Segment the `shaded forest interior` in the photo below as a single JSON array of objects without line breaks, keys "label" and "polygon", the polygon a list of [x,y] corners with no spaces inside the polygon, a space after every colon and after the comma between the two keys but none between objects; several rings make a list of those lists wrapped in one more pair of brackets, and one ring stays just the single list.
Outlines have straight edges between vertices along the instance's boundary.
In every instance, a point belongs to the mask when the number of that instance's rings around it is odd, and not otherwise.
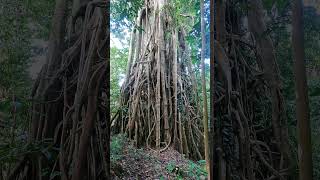
[{"label": "shaded forest interior", "polygon": [[38,180],[141,179],[165,179],[278,180],[320,179],[320,7],[316,0],[278,0],[266,0],[140,0],[127,1],[121,0],[2,0],[0,7],[0,180]]}]

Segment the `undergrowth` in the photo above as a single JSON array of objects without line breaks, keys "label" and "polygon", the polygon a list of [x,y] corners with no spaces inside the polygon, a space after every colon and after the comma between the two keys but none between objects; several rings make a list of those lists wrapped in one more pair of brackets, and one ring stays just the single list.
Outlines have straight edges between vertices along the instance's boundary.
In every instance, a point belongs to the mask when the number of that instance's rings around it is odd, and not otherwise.
[{"label": "undergrowth", "polygon": [[[143,163],[147,162],[153,164],[152,169],[147,169],[158,173],[158,179],[167,179],[168,176],[173,177],[169,179],[179,180],[186,179],[194,179],[198,180],[205,179],[207,175],[205,164],[205,160],[200,160],[196,162],[188,159],[184,159],[184,163],[179,163],[174,159],[170,159],[168,162],[167,159],[163,159],[155,154],[149,152],[149,151],[142,148],[136,148],[130,140],[126,138],[125,134],[119,134],[111,137],[110,148],[111,171],[113,171],[115,176],[122,177],[128,174],[122,166],[123,160],[126,163],[131,163],[126,161],[129,159],[132,161]],[[136,173],[143,173],[143,169],[141,169],[141,172]]]},{"label": "undergrowth", "polygon": [[[175,179],[180,180],[184,179],[187,177],[199,180],[202,179],[206,178],[207,174],[205,164],[206,163],[205,160],[201,160],[197,162],[196,163],[190,160],[189,160],[187,168],[182,168],[178,166],[177,165],[174,161],[171,161],[167,164],[166,169],[168,172],[169,173],[177,175]],[[162,178],[163,179],[164,179],[163,175]]]}]

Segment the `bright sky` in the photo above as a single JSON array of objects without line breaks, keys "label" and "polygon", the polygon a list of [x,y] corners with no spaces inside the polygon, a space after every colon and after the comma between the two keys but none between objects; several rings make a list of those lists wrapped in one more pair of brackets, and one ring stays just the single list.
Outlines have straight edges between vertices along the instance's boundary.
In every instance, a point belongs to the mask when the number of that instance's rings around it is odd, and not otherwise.
[{"label": "bright sky", "polygon": [[111,32],[111,38],[110,45],[111,47],[115,47],[121,49],[123,46],[119,39],[114,37],[114,36]]},{"label": "bright sky", "polygon": [[110,35],[111,33],[111,38],[110,45],[111,47],[115,47],[119,49],[121,49],[125,47],[129,47],[128,46],[130,39],[130,34],[132,33],[127,30],[129,29],[125,29],[121,34],[124,36],[121,39],[121,40],[115,36],[111,31]]},{"label": "bright sky", "polygon": [[[110,33],[111,35],[110,45],[111,47],[115,47],[119,49],[121,49],[128,46],[129,43],[125,40],[122,40],[122,43],[119,38],[115,37],[116,36],[112,33]],[[123,39],[128,39],[129,37],[128,33],[127,35],[124,36],[127,36]]]}]

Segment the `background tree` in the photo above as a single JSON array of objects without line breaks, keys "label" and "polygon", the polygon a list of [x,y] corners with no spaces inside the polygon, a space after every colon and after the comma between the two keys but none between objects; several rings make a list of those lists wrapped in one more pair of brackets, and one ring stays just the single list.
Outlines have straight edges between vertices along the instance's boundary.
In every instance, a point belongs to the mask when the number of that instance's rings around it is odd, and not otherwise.
[{"label": "background tree", "polygon": [[308,97],[307,82],[306,73],[305,58],[304,49],[303,16],[303,12],[302,1],[298,0],[294,0],[293,10],[292,25],[293,29],[292,34],[293,54],[295,62],[294,65],[295,74],[296,98],[298,129],[298,140],[299,144],[298,148],[299,164],[299,175],[300,179],[308,179],[312,180],[313,178],[312,153],[311,134],[310,126]]},{"label": "background tree", "polygon": [[201,56],[201,70],[202,86],[203,102],[203,116],[204,136],[205,156],[207,171],[209,172],[208,176],[209,180],[211,178],[210,171],[209,143],[208,123],[208,116],[207,97],[207,93],[205,73],[205,64],[204,60],[205,56],[205,42],[206,44],[205,35],[204,8],[204,4],[203,0],[200,1],[201,19],[201,37],[202,41]]},{"label": "background tree", "polygon": [[209,151],[210,159],[210,168],[209,172],[211,177],[213,177],[215,163],[214,158],[214,142],[215,144],[214,137],[214,116],[215,118],[214,111],[214,104],[215,100],[214,97],[215,97],[213,92],[214,92],[215,83],[214,82],[215,77],[214,74],[215,74],[214,67],[215,62],[214,49],[215,51],[214,44],[215,35],[214,37],[215,31],[215,15],[214,17],[215,11],[215,1],[210,1],[210,15],[211,13],[210,20],[210,48],[211,52],[210,61],[211,66],[210,67],[210,86],[211,90],[210,93],[210,106],[209,110],[210,114],[209,123],[210,121],[209,138],[209,143],[210,153]]}]

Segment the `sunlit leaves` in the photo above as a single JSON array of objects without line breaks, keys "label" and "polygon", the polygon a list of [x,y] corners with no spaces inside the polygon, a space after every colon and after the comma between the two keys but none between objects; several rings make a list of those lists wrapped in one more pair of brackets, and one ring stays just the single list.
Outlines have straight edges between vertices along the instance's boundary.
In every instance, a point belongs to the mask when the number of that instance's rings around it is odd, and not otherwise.
[{"label": "sunlit leaves", "polygon": [[139,10],[142,6],[143,4],[143,0],[137,0],[129,1],[129,2],[125,0],[113,0],[111,1],[110,12],[111,32],[117,36],[121,36],[124,29],[128,29],[132,28],[136,17]]},{"label": "sunlit leaves", "polygon": [[172,19],[173,27],[177,28],[182,27],[188,32],[190,32],[195,24],[199,22],[200,18],[199,19],[199,14],[200,6],[199,1],[191,0],[174,0],[169,3],[163,7],[164,11],[169,14]]},{"label": "sunlit leaves", "polygon": [[110,50],[110,66],[111,64],[110,73],[110,81],[111,85],[110,92],[111,105],[110,103],[111,108],[111,112],[114,113],[118,107],[117,106],[118,99],[120,95],[120,84],[121,82],[124,78],[126,70],[128,55],[128,50],[126,49],[117,49],[119,48],[112,47]]}]

